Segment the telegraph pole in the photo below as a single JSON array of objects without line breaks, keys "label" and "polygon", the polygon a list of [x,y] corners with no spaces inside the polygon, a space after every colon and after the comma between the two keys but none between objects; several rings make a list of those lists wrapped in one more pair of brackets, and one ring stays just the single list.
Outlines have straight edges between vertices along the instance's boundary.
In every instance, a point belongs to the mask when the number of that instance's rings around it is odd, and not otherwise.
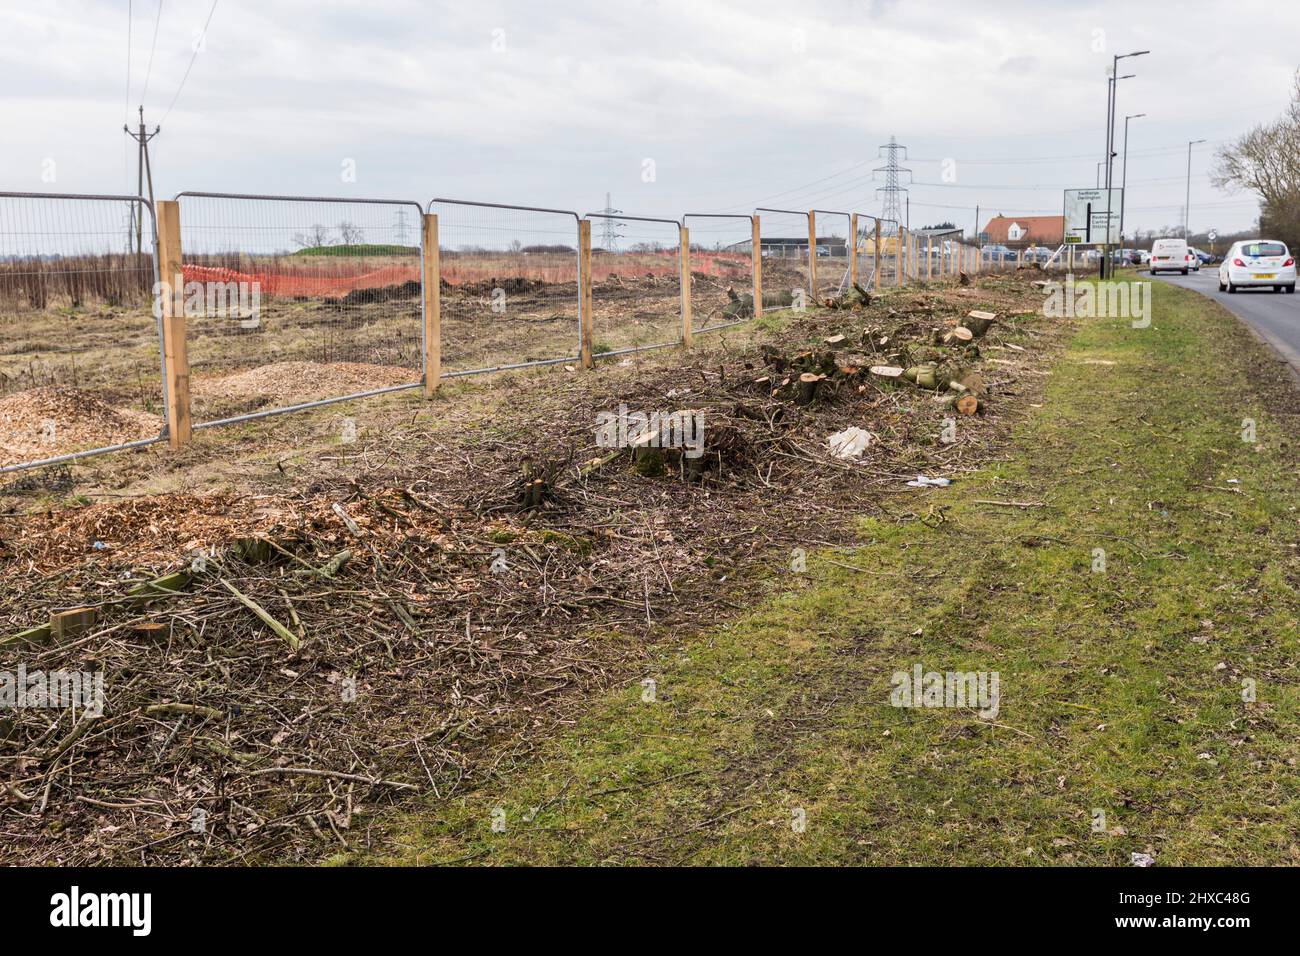
[{"label": "telegraph pole", "polygon": [[[151,205],[154,201],[151,170],[148,152],[148,144],[160,131],[160,126],[155,126],[153,133],[147,133],[143,117],[143,109],[142,104],[139,108],[139,117],[138,130],[134,132],[127,126],[123,125],[123,131],[137,143],[138,177],[137,196],[143,196],[147,177],[148,197]],[[138,205],[134,215],[135,221],[135,232],[136,254],[142,254],[142,236],[143,214]]]}]

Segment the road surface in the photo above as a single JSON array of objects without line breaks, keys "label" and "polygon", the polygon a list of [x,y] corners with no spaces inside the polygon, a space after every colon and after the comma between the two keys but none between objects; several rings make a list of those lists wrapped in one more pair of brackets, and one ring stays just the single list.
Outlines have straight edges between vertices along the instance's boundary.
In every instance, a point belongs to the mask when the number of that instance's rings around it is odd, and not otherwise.
[{"label": "road surface", "polygon": [[[1239,317],[1282,354],[1296,372],[1300,375],[1300,294],[1274,293],[1271,288],[1241,291],[1233,294],[1218,291],[1218,272],[1217,264],[1185,277],[1179,274],[1161,274],[1154,277],[1174,284],[1193,289],[1217,301]],[[1144,271],[1139,277],[1148,277]]]}]

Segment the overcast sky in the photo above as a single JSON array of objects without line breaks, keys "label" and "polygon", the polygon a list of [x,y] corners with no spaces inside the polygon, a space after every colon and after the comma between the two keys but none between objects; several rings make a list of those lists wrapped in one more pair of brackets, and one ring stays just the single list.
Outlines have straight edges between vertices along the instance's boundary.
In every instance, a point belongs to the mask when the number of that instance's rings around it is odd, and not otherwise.
[{"label": "overcast sky", "polygon": [[1258,213],[1251,196],[1215,191],[1208,179],[1216,146],[1283,111],[1300,57],[1300,3],[1245,7],[1205,3],[863,0],[684,0],[419,3],[377,0],[219,0],[197,55],[193,51],[213,0],[162,0],[74,0],[8,1],[0,12],[0,189],[32,191],[122,191],[134,188],[134,155],[120,127],[143,101],[147,123],[164,127],[153,145],[156,193],[165,198],[182,189],[424,199],[440,196],[594,210],[610,191],[615,206],[630,214],[678,218],[683,212],[750,211],[757,205],[878,212],[878,147],[892,136],[909,147],[911,222],[915,228],[950,218],[971,231],[976,213],[1060,214],[1065,186],[1092,186],[1104,151],[1105,73],[1111,54],[1150,48],[1152,54],[1120,64],[1138,76],[1121,82],[1118,116],[1147,112],[1130,125],[1128,227],[1156,227],[1181,222],[1189,139],[1209,140],[1192,151],[1191,228],[1244,229]]}]

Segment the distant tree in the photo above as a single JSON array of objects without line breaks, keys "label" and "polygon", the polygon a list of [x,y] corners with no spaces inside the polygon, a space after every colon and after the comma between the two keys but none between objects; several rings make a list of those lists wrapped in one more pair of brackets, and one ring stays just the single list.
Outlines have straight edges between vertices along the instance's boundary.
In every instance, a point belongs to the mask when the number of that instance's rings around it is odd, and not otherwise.
[{"label": "distant tree", "polygon": [[364,233],[362,229],[348,221],[339,222],[338,229],[342,243],[346,245],[360,244],[364,238]]},{"label": "distant tree", "polygon": [[1213,178],[1215,186],[1250,190],[1258,196],[1261,204],[1260,231],[1270,237],[1282,239],[1293,248],[1300,246],[1300,71],[1296,72],[1291,101],[1285,113],[1275,122],[1256,126],[1238,140],[1219,151]]},{"label": "distant tree", "polygon": [[295,234],[293,240],[300,248],[311,248],[332,245],[328,228],[320,224],[314,224],[308,232]]}]

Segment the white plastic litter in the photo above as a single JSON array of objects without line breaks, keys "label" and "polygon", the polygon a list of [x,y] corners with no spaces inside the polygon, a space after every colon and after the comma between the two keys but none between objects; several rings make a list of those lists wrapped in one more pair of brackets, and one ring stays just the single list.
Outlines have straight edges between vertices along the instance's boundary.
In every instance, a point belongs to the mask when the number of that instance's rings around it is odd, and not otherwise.
[{"label": "white plastic litter", "polygon": [[1131,865],[1139,867],[1151,867],[1155,862],[1154,858],[1148,854],[1140,852],[1131,852]]},{"label": "white plastic litter", "polygon": [[854,459],[860,457],[872,440],[872,434],[854,425],[844,430],[830,436],[828,442],[832,454],[841,459]]},{"label": "white plastic litter", "polygon": [[931,477],[923,475],[917,475],[916,479],[905,483],[909,486],[914,487],[925,487],[929,486],[938,487],[948,487],[951,483],[950,479],[939,477]]}]

